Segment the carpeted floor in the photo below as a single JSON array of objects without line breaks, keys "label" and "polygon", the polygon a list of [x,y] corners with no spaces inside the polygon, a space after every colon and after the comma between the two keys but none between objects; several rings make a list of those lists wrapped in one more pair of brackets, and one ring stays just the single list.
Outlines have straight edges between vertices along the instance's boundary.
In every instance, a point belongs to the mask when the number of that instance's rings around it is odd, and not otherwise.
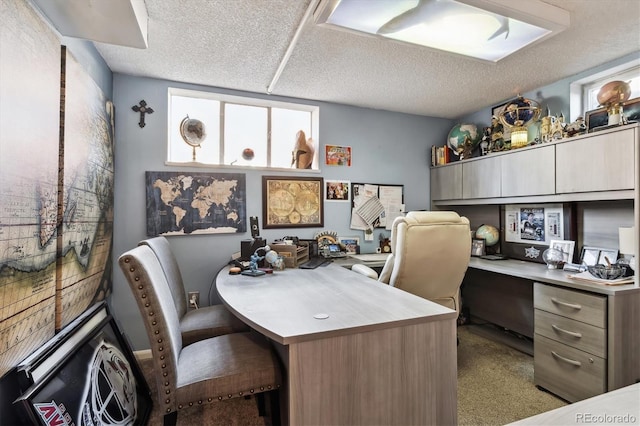
[{"label": "carpeted floor", "polygon": [[[482,426],[487,425],[502,425],[565,405],[565,402],[546,392],[538,390],[533,383],[533,360],[531,356],[479,335],[473,332],[474,325],[458,326],[459,345],[458,350],[458,425]],[[266,421],[258,416],[255,399],[234,398],[234,399],[181,411],[178,417],[178,425],[201,425],[206,426],[221,425],[264,426]],[[152,367],[151,360],[141,360],[139,364],[152,391],[154,402],[156,401],[155,382],[152,378]],[[148,425],[162,425],[162,416],[155,405]]]}]

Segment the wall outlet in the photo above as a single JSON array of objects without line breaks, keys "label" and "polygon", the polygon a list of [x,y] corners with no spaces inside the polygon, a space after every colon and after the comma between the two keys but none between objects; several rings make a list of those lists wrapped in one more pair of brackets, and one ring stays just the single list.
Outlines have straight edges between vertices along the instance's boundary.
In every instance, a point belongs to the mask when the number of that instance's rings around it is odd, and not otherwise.
[{"label": "wall outlet", "polygon": [[188,292],[188,303],[190,308],[193,309],[198,309],[200,304],[200,295],[199,291],[191,291],[193,292]]}]

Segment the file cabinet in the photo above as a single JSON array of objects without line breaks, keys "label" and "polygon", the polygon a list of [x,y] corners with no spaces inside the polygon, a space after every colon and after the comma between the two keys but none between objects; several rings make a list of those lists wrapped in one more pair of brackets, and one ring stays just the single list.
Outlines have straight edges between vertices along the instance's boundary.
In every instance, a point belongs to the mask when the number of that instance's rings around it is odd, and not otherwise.
[{"label": "file cabinet", "polygon": [[535,317],[534,356],[534,383],[571,402],[580,400],[606,392],[607,388],[607,297],[603,295],[588,293],[577,290],[562,288],[536,282],[534,286],[534,313]]}]

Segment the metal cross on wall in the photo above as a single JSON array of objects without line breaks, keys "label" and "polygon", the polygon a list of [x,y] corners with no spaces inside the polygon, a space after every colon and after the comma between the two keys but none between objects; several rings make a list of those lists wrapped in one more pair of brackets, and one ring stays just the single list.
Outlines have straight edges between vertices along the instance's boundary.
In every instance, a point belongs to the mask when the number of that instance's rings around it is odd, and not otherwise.
[{"label": "metal cross on wall", "polygon": [[141,113],[140,114],[140,120],[138,124],[142,129],[145,125],[145,115],[146,113],[151,114],[155,111],[150,107],[147,107],[147,103],[143,100],[141,100],[138,105],[134,105],[132,108],[133,111]]}]

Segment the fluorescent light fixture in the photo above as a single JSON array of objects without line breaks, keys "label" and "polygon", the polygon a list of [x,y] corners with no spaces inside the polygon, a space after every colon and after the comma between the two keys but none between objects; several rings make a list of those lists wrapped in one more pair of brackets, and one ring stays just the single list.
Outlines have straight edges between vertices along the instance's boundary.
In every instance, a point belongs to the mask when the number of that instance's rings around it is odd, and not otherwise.
[{"label": "fluorescent light fixture", "polygon": [[552,36],[566,29],[570,23],[569,12],[538,0],[374,0],[322,0],[315,14],[315,23],[346,29],[473,57],[492,62],[496,62],[531,44]]}]

